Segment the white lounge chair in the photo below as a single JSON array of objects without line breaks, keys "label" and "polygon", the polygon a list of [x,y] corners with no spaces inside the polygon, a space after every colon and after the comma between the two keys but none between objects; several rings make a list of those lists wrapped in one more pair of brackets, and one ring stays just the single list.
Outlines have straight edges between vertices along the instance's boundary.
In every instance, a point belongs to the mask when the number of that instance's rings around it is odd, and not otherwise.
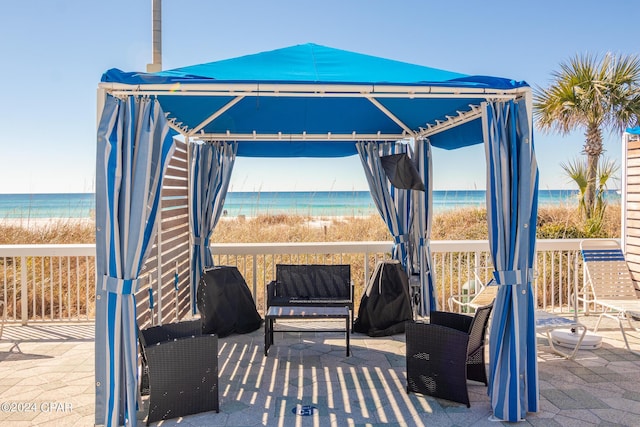
[{"label": "white lounge chair", "polygon": [[613,240],[583,240],[580,245],[584,263],[585,289],[579,299],[585,302],[587,307],[592,303],[602,307],[603,311],[595,325],[594,332],[597,331],[603,316],[617,321],[627,349],[635,354],[640,355],[640,352],[632,350],[629,345],[623,321],[627,322],[630,328],[639,331],[631,322],[632,317],[640,317],[640,303],[623,253],[617,241]]},{"label": "white lounge chair", "polygon": [[[546,334],[551,349],[556,353],[568,359],[573,359],[578,351],[582,346],[587,330],[586,326],[574,319],[573,320],[541,310],[536,310],[536,332],[542,334]],[[481,284],[480,290],[473,296],[467,294],[451,295],[448,300],[449,310],[453,311],[454,307],[467,308],[473,313],[478,307],[489,305],[495,300],[499,287],[492,280],[486,285]],[[562,351],[556,345],[574,347],[569,353]],[[563,339],[559,339],[561,333]],[[476,280],[479,280],[476,274]]]},{"label": "white lounge chair", "polygon": [[468,293],[451,295],[448,299],[449,312],[453,312],[454,308],[458,308],[462,311],[467,311],[473,313],[479,307],[485,306],[490,304],[494,301],[497,294],[498,287],[493,280],[490,281],[486,284],[481,280],[477,272],[474,272],[475,277],[474,281],[466,282],[469,284],[474,284],[478,283],[480,287],[477,293],[473,294]]}]

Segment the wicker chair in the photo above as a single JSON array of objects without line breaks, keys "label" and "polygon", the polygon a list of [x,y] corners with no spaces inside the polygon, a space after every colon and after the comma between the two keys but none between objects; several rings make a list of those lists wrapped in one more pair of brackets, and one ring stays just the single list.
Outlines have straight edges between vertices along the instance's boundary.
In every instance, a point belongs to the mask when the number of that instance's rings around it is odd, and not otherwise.
[{"label": "wicker chair", "polygon": [[435,311],[430,314],[430,323],[406,322],[406,346],[407,392],[415,392],[462,403],[470,407],[467,385],[467,379],[481,382],[487,385],[487,380],[484,353],[485,335],[489,317],[493,306],[493,303],[478,308],[473,317],[461,314]]},{"label": "wicker chair", "polygon": [[148,375],[149,410],[147,420],[147,425],[153,422],[214,410],[219,413],[218,386],[218,338],[215,334],[201,335],[201,322],[198,320],[168,324],[140,330],[139,337],[141,348],[143,372],[141,382],[141,390],[144,394],[145,375]]}]

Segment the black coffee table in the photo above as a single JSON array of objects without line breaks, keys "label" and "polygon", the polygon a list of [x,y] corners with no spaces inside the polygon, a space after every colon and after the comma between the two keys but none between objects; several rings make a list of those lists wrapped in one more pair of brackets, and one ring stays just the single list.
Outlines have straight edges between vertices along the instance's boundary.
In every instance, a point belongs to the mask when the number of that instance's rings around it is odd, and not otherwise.
[{"label": "black coffee table", "polygon": [[346,344],[346,355],[350,357],[350,349],[349,345],[350,337],[350,315],[348,307],[293,306],[270,306],[265,317],[265,336],[264,355],[267,356],[269,347],[274,343],[274,324],[276,319],[295,319],[314,320],[341,319],[345,319],[345,328],[333,330],[329,329],[291,330],[284,330],[278,329],[277,332],[345,332]]}]

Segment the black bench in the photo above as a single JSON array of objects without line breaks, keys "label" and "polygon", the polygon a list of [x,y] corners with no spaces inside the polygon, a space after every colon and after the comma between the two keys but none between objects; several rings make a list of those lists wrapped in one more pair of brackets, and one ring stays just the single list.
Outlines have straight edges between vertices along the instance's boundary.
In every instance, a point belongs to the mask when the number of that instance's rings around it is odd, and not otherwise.
[{"label": "black bench", "polygon": [[267,309],[272,306],[304,306],[327,307],[348,307],[351,314],[351,325],[354,320],[353,285],[350,274],[350,265],[306,264],[299,265],[287,264],[276,264],[276,280],[267,284]]}]

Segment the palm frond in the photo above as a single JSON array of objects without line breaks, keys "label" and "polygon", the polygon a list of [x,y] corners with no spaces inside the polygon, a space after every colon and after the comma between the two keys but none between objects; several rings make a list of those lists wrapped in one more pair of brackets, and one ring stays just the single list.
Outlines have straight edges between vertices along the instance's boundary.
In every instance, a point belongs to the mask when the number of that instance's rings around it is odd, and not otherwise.
[{"label": "palm frond", "polygon": [[543,131],[555,131],[561,134],[567,134],[579,127],[604,127],[614,130],[620,130],[636,122],[640,108],[640,58],[634,55],[626,56],[608,53],[601,57],[588,53],[581,55],[577,55],[560,64],[559,70],[551,72],[552,81],[548,88],[534,87],[534,117],[539,128]]},{"label": "palm frond", "polygon": [[588,185],[587,172],[587,166],[586,162],[581,159],[577,158],[567,163],[560,163],[561,168],[562,168],[570,179],[577,185],[580,192],[582,194],[586,191],[587,183]]}]

